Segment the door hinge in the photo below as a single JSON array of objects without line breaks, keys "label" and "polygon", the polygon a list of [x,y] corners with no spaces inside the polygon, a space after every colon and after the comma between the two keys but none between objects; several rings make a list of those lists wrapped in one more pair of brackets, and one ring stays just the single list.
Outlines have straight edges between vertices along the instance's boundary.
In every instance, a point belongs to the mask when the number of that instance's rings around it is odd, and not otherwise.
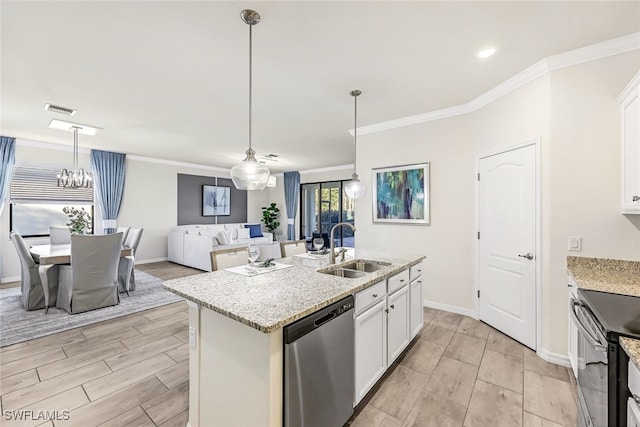
[{"label": "door hinge", "polygon": [[480,298],[480,290],[477,290],[477,298]]},{"label": "door hinge", "polygon": [[477,173],[477,180],[480,181],[480,173]]},{"label": "door hinge", "polygon": [[477,232],[477,239],[480,239],[480,232]]}]

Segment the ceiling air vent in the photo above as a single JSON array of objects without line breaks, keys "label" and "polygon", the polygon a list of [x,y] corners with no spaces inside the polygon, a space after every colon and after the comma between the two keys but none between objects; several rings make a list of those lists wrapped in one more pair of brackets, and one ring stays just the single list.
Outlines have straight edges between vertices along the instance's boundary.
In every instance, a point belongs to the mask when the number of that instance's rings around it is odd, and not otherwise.
[{"label": "ceiling air vent", "polygon": [[77,110],[54,105],[47,103],[46,103],[44,107],[44,110],[50,111],[66,115],[72,116],[76,114]]},{"label": "ceiling air vent", "polygon": [[279,157],[279,156],[275,154],[267,154],[261,156],[261,160],[264,160],[259,162],[263,164],[265,159],[267,161],[278,162],[277,158]]}]

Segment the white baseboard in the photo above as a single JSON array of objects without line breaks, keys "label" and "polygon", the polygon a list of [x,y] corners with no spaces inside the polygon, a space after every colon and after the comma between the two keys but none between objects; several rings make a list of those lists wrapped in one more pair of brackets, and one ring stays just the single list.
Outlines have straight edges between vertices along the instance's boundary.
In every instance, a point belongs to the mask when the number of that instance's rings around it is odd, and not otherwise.
[{"label": "white baseboard", "polygon": [[568,356],[556,353],[553,353],[543,348],[541,348],[537,351],[537,355],[548,362],[567,367],[570,367],[570,361]]},{"label": "white baseboard", "polygon": [[0,279],[0,283],[6,283],[19,281],[21,280],[21,276],[15,276],[11,277],[5,277]]},{"label": "white baseboard", "polygon": [[450,305],[428,300],[423,300],[423,306],[426,307],[440,310],[458,314],[470,317],[477,319],[477,316],[474,310],[462,307]]},{"label": "white baseboard", "polygon": [[145,264],[158,262],[167,261],[168,259],[168,257],[161,257],[163,258],[158,258],[141,260],[137,260],[136,259],[135,264]]}]

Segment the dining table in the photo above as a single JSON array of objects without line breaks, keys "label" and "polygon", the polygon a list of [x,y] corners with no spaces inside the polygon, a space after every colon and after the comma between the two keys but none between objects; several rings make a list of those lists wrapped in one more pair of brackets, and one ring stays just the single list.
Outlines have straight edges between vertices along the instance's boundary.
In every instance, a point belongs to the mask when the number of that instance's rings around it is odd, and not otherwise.
[{"label": "dining table", "polygon": [[[50,297],[50,292],[52,284],[49,280],[49,272],[52,268],[56,268],[60,265],[71,264],[71,244],[46,244],[44,245],[34,245],[30,247],[30,252],[33,258],[39,265],[38,270],[42,285],[45,303],[45,313],[48,312]],[[126,282],[126,289],[128,295],[129,283],[134,265],[134,260],[132,248],[123,245],[121,249],[121,258],[125,260],[127,268]]]}]

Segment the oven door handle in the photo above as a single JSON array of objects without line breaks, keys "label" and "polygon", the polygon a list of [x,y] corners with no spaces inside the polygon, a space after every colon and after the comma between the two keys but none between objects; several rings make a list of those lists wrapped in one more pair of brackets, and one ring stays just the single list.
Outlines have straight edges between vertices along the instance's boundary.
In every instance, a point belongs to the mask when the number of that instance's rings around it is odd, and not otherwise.
[{"label": "oven door handle", "polygon": [[573,298],[571,298],[570,301],[569,309],[572,320],[585,338],[594,347],[596,351],[605,352],[607,351],[607,346],[602,343],[598,338],[593,336],[584,325],[579,318],[576,312],[576,308],[579,307],[584,311],[584,307],[577,301]]}]

